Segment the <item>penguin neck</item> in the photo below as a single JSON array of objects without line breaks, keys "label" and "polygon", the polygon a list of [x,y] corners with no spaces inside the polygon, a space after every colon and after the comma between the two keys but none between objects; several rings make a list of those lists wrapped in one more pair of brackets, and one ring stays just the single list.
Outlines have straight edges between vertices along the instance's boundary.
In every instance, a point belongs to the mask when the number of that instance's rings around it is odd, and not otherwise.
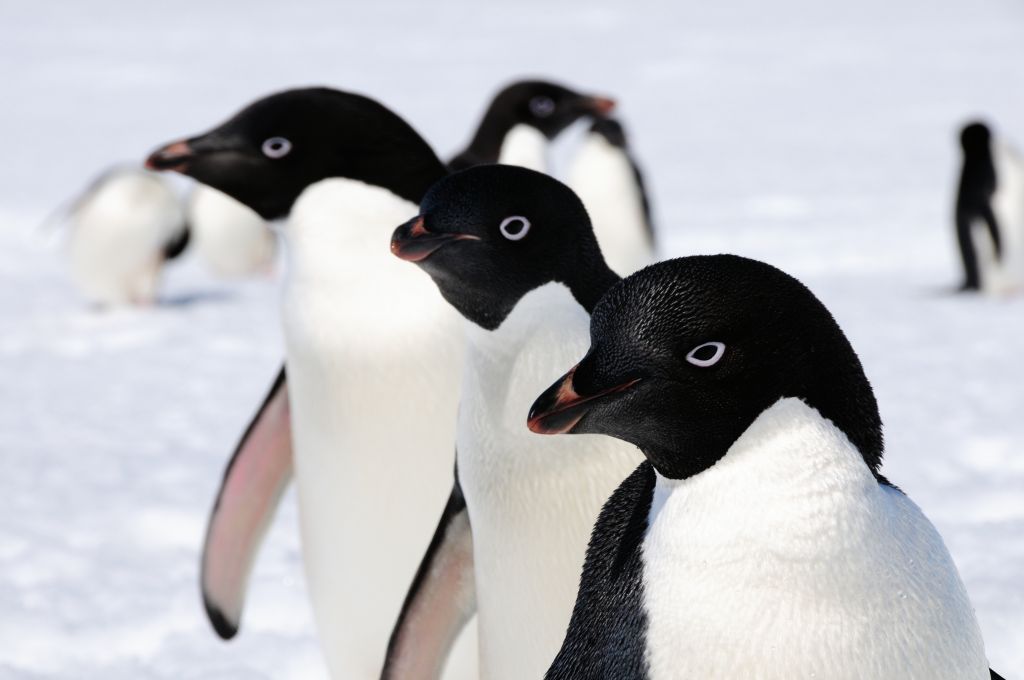
[{"label": "penguin neck", "polygon": [[497,162],[501,164],[523,167],[540,172],[547,172],[547,157],[548,141],[542,132],[531,126],[524,124],[517,124],[509,130],[503,139]]},{"label": "penguin neck", "polygon": [[407,149],[399,149],[391,153],[374,154],[367,158],[358,171],[338,173],[335,178],[356,180],[371,186],[379,187],[411,203],[418,205],[430,187],[449,173],[439,157],[419,138],[417,147],[411,151]]},{"label": "penguin neck", "polygon": [[487,110],[467,148],[459,156],[472,156],[478,163],[498,163],[504,141],[510,130],[517,124],[511,115],[503,114],[495,108],[496,104],[492,103],[491,107]]},{"label": "penguin neck", "polygon": [[588,314],[592,314],[598,302],[608,289],[620,281],[621,277],[612,270],[600,255],[591,254],[588,258],[586,255],[581,263],[571,269],[571,275],[566,277],[565,283],[575,298]]}]

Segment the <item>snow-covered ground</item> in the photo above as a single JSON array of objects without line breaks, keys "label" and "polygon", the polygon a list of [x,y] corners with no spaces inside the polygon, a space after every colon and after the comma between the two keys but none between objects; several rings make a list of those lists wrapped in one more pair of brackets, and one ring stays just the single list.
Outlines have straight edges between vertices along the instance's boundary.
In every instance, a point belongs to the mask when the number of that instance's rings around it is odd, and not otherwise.
[{"label": "snow-covered ground", "polygon": [[198,600],[198,552],[205,520],[228,453],[271,379],[282,354],[275,281],[218,284],[188,261],[171,269],[159,308],[103,314],[86,309],[68,283],[60,253],[25,236],[52,208],[109,163],[141,158],[157,144],[212,125],[252,98],[289,85],[325,83],[373,94],[401,112],[446,154],[464,141],[489,91],[512,75],[544,74],[618,96],[651,183],[667,254],[731,251],[767,260],[803,279],[829,305],[859,352],[878,393],[887,433],[886,474],[924,508],[946,538],[976,606],[993,666],[1012,678],[1024,668],[1024,297],[985,300],[944,294],[958,280],[950,216],[957,152],[954,128],[968,116],[983,114],[1024,145],[1024,7],[1016,0],[865,0],[841,5],[807,0],[676,3],[515,0],[503,2],[139,2],[92,0],[87,3],[0,3],[0,127],[4,132],[0,187],[0,678],[314,678],[323,676],[302,582],[294,500],[287,497],[256,569],[242,632],[230,645],[213,637]]}]

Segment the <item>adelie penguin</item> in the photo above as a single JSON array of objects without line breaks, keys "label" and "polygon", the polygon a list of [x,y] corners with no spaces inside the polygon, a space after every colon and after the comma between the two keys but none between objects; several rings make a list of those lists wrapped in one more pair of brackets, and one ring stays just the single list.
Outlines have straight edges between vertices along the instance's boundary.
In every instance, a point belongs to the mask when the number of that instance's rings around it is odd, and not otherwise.
[{"label": "adelie penguin", "polygon": [[247,205],[265,220],[283,220],[289,260],[283,300],[287,377],[282,372],[230,461],[210,520],[202,562],[202,592],[211,621],[220,635],[230,639],[238,630],[249,572],[259,543],[293,468],[297,485],[304,565],[318,630],[332,676],[347,680],[379,676],[389,635],[450,486],[457,397],[463,350],[460,319],[422,272],[394,258],[387,249],[393,227],[415,213],[426,188],[446,174],[446,168],[422,138],[396,114],[367,97],[324,88],[284,91],[257,101],[211,131],[164,146],[149,158],[150,168],[181,171]]},{"label": "adelie penguin", "polygon": [[523,80],[508,85],[494,96],[467,148],[451,159],[448,166],[453,170],[461,170],[475,165],[499,163],[524,167],[543,172],[547,171],[547,154],[549,142],[578,120],[585,117],[605,116],[615,108],[614,100],[601,96],[582,94],[559,84],[538,80]]},{"label": "adelie penguin", "polygon": [[1013,150],[993,137],[988,126],[980,122],[972,122],[963,128],[960,135],[963,160],[955,206],[955,226],[964,274],[961,291],[1003,292],[1021,284],[1019,253],[1024,222],[1024,163]]},{"label": "adelie penguin", "polygon": [[101,176],[77,198],[67,212],[70,231],[68,248],[73,281],[87,299],[101,307],[135,304],[149,304],[155,301],[161,272],[165,262],[180,255],[188,243],[189,235],[185,214],[176,191],[160,175],[135,167],[116,168]]},{"label": "adelie penguin", "polygon": [[625,276],[655,261],[655,236],[651,219],[651,209],[642,174],[628,146],[626,134],[620,121],[609,118],[599,118],[594,121],[570,165],[567,183],[582,200],[591,216],[594,229],[610,268]]},{"label": "adelie penguin", "polygon": [[927,678],[931,680],[987,680],[990,675],[980,630],[965,589],[941,537],[915,504],[879,473],[883,449],[881,422],[873,393],[856,354],[828,310],[798,281],[768,265],[733,255],[687,257],[653,265],[614,286],[597,305],[591,318],[591,346],[581,361],[538,398],[527,422],[536,433],[606,434],[636,444],[647,458],[613,493],[594,528],[573,614],[562,648],[545,677],[549,680],[679,680],[697,678]]},{"label": "adelie penguin", "polygon": [[634,446],[608,438],[545,438],[527,431],[522,422],[534,397],[588,342],[589,314],[600,297],[619,278],[606,266],[582,204],[565,185],[547,176],[524,168],[495,165],[464,170],[438,182],[424,197],[419,215],[396,230],[391,251],[430,274],[444,298],[465,317],[468,345],[458,422],[456,479],[449,503],[409,595],[392,639],[384,679],[436,678],[455,633],[475,610],[480,644],[480,679],[501,680],[541,677],[557,651],[570,617],[589,534],[602,503],[642,457]]}]

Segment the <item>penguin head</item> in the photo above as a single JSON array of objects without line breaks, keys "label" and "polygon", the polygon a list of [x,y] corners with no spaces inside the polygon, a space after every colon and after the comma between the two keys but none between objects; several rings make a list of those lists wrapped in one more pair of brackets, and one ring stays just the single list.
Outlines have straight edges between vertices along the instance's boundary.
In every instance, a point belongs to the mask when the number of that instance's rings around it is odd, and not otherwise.
[{"label": "penguin head", "polygon": [[538,130],[549,139],[553,139],[566,128],[584,116],[604,117],[615,108],[615,101],[607,97],[582,94],[561,85],[546,81],[529,80],[516,82],[506,87],[495,96],[486,117],[503,121],[506,130],[518,124],[528,125]]},{"label": "penguin head", "polygon": [[981,151],[988,151],[991,138],[991,133],[989,128],[985,123],[975,121],[965,125],[962,130],[960,136],[960,142],[963,149],[966,153]]},{"label": "penguin head", "polygon": [[520,167],[486,164],[455,173],[433,184],[422,201],[420,215],[395,229],[390,250],[401,259],[414,262],[430,274],[445,298],[469,320],[490,331],[498,327],[524,294],[554,280],[565,283],[583,305],[593,304],[616,278],[605,264],[582,202],[570,189],[550,176]]},{"label": "penguin head", "polygon": [[767,264],[731,255],[683,257],[649,266],[612,287],[596,306],[591,319],[591,349],[581,361],[535,401],[528,418],[529,429],[539,433],[604,433],[637,445],[662,475],[676,480],[691,476],[715,464],[762,412],[784,397],[796,397],[815,408],[844,432],[876,474],[882,455],[881,425],[875,399],[855,352],[826,308],[798,281]]},{"label": "penguin head", "polygon": [[300,194],[310,185],[330,177],[345,177],[388,188],[409,201],[417,202],[428,185],[442,173],[440,162],[420,136],[398,116],[376,101],[359,95],[325,88],[308,88],[280,92],[254,102],[221,125],[205,133],[165,145],[151,154],[146,164],[149,169],[179,171],[238,200],[269,220],[285,217]]},{"label": "penguin head", "polygon": [[625,131],[621,123],[613,118],[597,118],[592,123],[589,130],[591,134],[598,135],[604,139],[610,145],[620,149],[626,149],[627,145],[627,141]]}]

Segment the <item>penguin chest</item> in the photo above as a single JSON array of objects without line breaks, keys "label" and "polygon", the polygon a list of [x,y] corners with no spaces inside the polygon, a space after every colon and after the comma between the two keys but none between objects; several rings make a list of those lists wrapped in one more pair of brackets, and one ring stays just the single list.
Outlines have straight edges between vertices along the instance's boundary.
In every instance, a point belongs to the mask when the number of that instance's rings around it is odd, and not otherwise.
[{"label": "penguin chest", "polygon": [[201,185],[194,189],[189,208],[189,223],[193,231],[195,249],[208,266],[220,276],[245,276],[270,271],[275,251],[275,237],[264,220],[249,208],[215,189]]},{"label": "penguin chest", "polygon": [[537,129],[524,124],[518,124],[511,128],[502,142],[498,160],[499,164],[520,166],[540,172],[547,172],[547,154],[548,142],[546,137]]},{"label": "penguin chest", "polygon": [[714,678],[987,678],[987,664],[977,624],[956,569],[937,532],[915,506],[899,491],[878,485],[857,452],[837,429],[797,399],[784,399],[763,414],[716,465],[685,481],[658,479],[643,548],[644,604],[648,619],[647,656],[650,679]]},{"label": "penguin chest", "polygon": [[458,445],[459,475],[473,528],[475,566],[483,678],[541,677],[559,648],[570,617],[589,535],[602,503],[641,458],[635,448],[612,439],[593,436],[548,437],[528,431],[525,420],[533,399],[587,351],[589,317],[562,284],[549,284],[525,296],[497,331],[470,328],[470,346],[459,416]]}]

